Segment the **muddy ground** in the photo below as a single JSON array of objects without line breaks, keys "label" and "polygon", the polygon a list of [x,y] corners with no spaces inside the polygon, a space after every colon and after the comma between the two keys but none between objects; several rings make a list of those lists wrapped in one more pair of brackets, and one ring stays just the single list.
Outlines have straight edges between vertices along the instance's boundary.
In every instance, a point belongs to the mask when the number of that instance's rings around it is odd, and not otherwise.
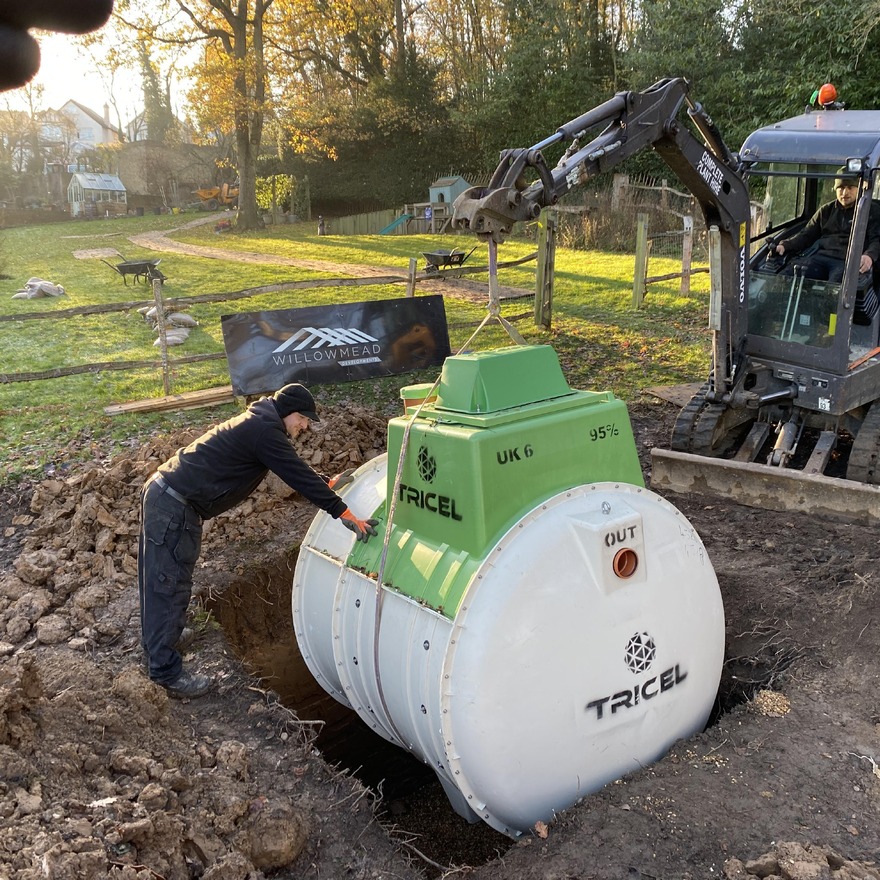
[{"label": "muddy ground", "polygon": [[[135,577],[138,490],[144,478],[188,436],[155,437],[122,456],[59,472],[41,483],[3,489],[0,532],[0,878],[67,880],[321,878],[427,878],[468,876],[482,880],[611,880],[782,877],[797,880],[880,876],[880,707],[877,694],[880,635],[877,558],[880,528],[757,510],[706,498],[670,496],[701,535],[719,577],[727,616],[726,660],[717,716],[706,731],[677,745],[658,763],[588,796],[542,832],[514,842],[482,825],[470,826],[452,812],[429,772],[397,750],[386,747],[319,691],[297,658],[289,621],[289,590],[297,547],[315,511],[271,480],[244,506],[212,522],[206,533],[191,621],[197,633],[186,660],[217,677],[217,689],[197,701],[171,701],[144,676],[140,655]],[[301,451],[323,472],[336,472],[382,451],[386,413],[324,411],[324,432],[309,435]],[[652,445],[666,445],[675,406],[647,399],[630,409],[645,470]],[[193,416],[194,435],[210,423],[210,410]]]}]

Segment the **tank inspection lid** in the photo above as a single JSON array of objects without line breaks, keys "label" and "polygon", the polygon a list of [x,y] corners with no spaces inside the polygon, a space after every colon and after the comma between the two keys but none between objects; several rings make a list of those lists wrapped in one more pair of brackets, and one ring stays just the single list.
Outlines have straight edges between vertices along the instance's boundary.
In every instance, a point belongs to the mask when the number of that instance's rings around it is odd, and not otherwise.
[{"label": "tank inspection lid", "polygon": [[555,350],[546,344],[484,351],[452,356],[444,362],[438,394],[437,408],[463,413],[487,413],[531,404],[573,394],[563,374]]}]

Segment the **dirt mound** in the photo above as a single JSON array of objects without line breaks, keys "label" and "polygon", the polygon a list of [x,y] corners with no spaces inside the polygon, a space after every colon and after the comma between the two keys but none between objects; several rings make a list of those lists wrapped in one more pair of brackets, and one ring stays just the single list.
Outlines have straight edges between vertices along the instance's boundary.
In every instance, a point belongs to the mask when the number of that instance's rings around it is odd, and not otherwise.
[{"label": "dirt mound", "polygon": [[[348,801],[351,815],[363,833],[372,820],[372,803],[357,780],[335,776],[311,757],[311,729],[249,682],[225,650],[219,632],[203,627],[199,663],[220,681],[217,704],[200,700],[200,717],[190,718],[145,676],[140,661],[136,579],[140,488],[159,464],[201,432],[193,431],[153,440],[105,464],[96,463],[65,480],[48,480],[34,487],[28,512],[14,515],[6,535],[20,539],[21,552],[0,580],[0,878],[90,880],[103,877],[232,880],[255,878],[295,861],[322,820],[322,806],[312,804],[306,781]],[[201,581],[213,568],[245,570],[249,554],[235,551],[244,544],[267,550],[288,542],[315,514],[314,508],[272,476],[243,505],[207,523]],[[362,463],[383,450],[386,422],[368,411],[353,409],[323,415],[320,432],[310,431],[296,442],[300,454],[321,472],[333,473]],[[380,840],[376,848],[392,851],[390,844]]]},{"label": "dirt mound", "polygon": [[304,816],[276,797],[252,799],[243,783],[248,776],[247,746],[240,742],[200,743],[196,749],[169,709],[167,696],[133,668],[112,676],[84,654],[26,652],[6,665],[0,697],[0,711],[7,722],[0,738],[0,773],[9,783],[0,807],[7,823],[1,839],[6,852],[16,852],[11,866],[17,878],[104,878],[112,868],[127,868],[116,875],[137,877],[139,865],[149,864],[153,876],[190,878],[189,862],[216,866],[226,862],[229,839],[240,861],[250,862],[250,870],[276,868],[290,862],[301,851],[308,833]]},{"label": "dirt mound", "polygon": [[880,880],[880,870],[868,863],[847,860],[830,848],[810,845],[803,846],[797,843],[788,842],[779,844],[775,849],[745,863],[738,859],[730,859],[724,866],[724,880],[749,880],[754,877],[787,880],[817,880],[822,877],[831,880]]},{"label": "dirt mound", "polygon": [[[79,649],[85,642],[118,637],[121,631],[119,619],[100,619],[99,612],[122,590],[130,589],[137,575],[137,539],[139,528],[139,494],[144,481],[179,448],[199,436],[199,430],[156,439],[115,458],[108,464],[95,463],[65,480],[46,480],[34,488],[28,514],[17,516],[6,535],[11,538],[19,528],[27,532],[11,571],[0,576],[0,642],[18,646],[27,640],[46,645],[72,642]],[[315,509],[271,473],[246,502],[205,523],[202,552],[203,566],[212,567],[231,544],[246,541],[256,545],[271,539],[278,529],[280,503],[313,517]],[[332,474],[363,463],[383,451],[386,422],[364,409],[354,408],[324,416],[320,431],[309,431],[296,442],[299,454],[320,472]]]}]

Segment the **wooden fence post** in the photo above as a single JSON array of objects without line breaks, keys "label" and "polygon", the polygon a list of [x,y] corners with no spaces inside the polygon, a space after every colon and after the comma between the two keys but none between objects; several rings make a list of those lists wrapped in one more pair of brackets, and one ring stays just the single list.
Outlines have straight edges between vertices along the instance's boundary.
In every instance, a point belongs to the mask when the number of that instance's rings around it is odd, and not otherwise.
[{"label": "wooden fence post", "polygon": [[646,286],[648,251],[648,213],[639,213],[637,218],[636,247],[632,302],[633,308],[637,310],[642,306],[646,291]]},{"label": "wooden fence post", "polygon": [[163,379],[163,387],[165,396],[169,396],[171,392],[169,359],[168,358],[167,332],[162,291],[162,282],[160,278],[152,278],[152,286],[156,311],[157,326],[159,337]]},{"label": "wooden fence post", "polygon": [[555,271],[555,255],[556,233],[558,225],[558,211],[544,207],[540,214],[538,222],[538,248],[536,270],[535,307],[534,305],[535,324],[549,330],[552,322],[552,306]]},{"label": "wooden fence post", "polygon": [[613,176],[611,200],[611,210],[617,210],[620,208],[624,192],[628,186],[629,180],[628,176],[624,174],[616,173]]},{"label": "wooden fence post", "polygon": [[693,218],[687,214],[683,219],[682,262],[682,272],[680,286],[680,292],[681,296],[686,297],[690,295],[690,279],[692,262],[693,240]]},{"label": "wooden fence post", "polygon": [[406,297],[413,297],[415,293],[417,262],[416,258],[409,258],[409,265],[408,278],[406,292]]}]

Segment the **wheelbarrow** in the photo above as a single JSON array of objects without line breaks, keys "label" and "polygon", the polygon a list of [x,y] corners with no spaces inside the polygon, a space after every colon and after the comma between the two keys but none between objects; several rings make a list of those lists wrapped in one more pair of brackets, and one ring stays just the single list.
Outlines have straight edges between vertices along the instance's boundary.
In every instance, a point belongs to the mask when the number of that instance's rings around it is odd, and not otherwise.
[{"label": "wheelbarrow", "polygon": [[426,262],[424,269],[426,273],[434,273],[438,272],[442,269],[460,267],[469,256],[476,250],[476,246],[466,253],[456,248],[451,251],[443,249],[432,252],[423,252]]},{"label": "wheelbarrow", "polygon": [[126,260],[115,265],[103,260],[102,261],[123,277],[123,281],[127,286],[127,277],[132,275],[135,282],[143,281],[144,283],[157,279],[164,282],[167,277],[157,268],[162,259],[154,259],[150,260]]}]

